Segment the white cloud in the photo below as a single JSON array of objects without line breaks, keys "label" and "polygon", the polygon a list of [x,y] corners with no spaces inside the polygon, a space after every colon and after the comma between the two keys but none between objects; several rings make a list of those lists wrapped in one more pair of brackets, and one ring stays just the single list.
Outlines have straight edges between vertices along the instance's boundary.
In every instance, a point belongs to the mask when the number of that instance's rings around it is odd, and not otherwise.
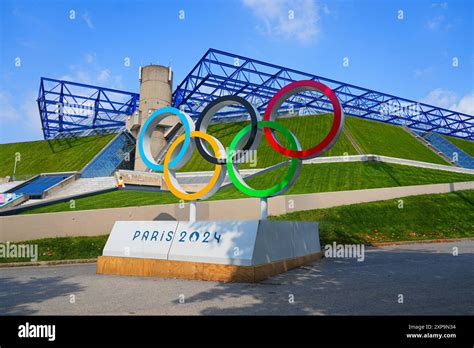
[{"label": "white cloud", "polygon": [[[105,67],[98,62],[97,55],[95,52],[85,54],[84,59],[86,64],[82,64],[76,65],[70,67],[78,82],[81,82],[87,84],[98,85],[111,88],[119,89],[123,89],[123,79],[122,75],[118,74],[114,74],[110,69]],[[77,81],[73,79],[72,81]]]},{"label": "white cloud", "polygon": [[39,44],[39,42],[34,40],[21,39],[17,41],[18,44],[29,49],[31,49],[33,50],[38,48]]},{"label": "white cloud", "polygon": [[329,9],[328,5],[326,4],[324,4],[322,8],[323,12],[325,15],[329,15],[333,14],[333,11]]},{"label": "white cloud", "polygon": [[422,76],[430,75],[431,74],[433,70],[432,67],[428,67],[424,68],[421,68],[415,69],[415,76],[419,77]]},{"label": "white cloud", "polygon": [[436,14],[428,20],[426,24],[426,28],[431,31],[440,31],[438,30],[450,31],[454,28],[453,24],[449,22],[450,17],[445,15],[448,8],[448,2],[438,2],[436,3],[432,3],[431,6]]},{"label": "white cloud", "polygon": [[474,115],[474,91],[460,98],[455,92],[438,88],[429,93],[426,97],[421,100],[421,102],[435,106],[463,113],[470,115]]},{"label": "white cloud", "polygon": [[110,77],[111,74],[109,69],[104,69],[100,71],[98,76],[97,79],[100,83],[104,83],[108,81],[109,81]]},{"label": "white cloud", "polygon": [[70,65],[69,68],[70,72],[66,74],[60,76],[58,79],[68,81],[76,82],[86,84],[91,84],[92,82],[92,78],[91,80],[90,74],[87,70],[87,69],[82,66],[78,65]]},{"label": "white cloud", "polygon": [[450,108],[453,104],[457,102],[458,98],[455,92],[438,88],[433,90],[425,97],[421,101],[421,102],[443,108]]},{"label": "white cloud", "polygon": [[436,30],[440,29],[441,26],[445,19],[443,15],[438,15],[428,20],[427,24],[427,28],[432,31],[436,31]]},{"label": "white cloud", "polygon": [[113,77],[109,86],[111,88],[119,89],[123,89],[123,79],[122,75],[113,75]]},{"label": "white cloud", "polygon": [[6,131],[13,132],[13,129],[22,129],[25,133],[26,138],[35,139],[41,138],[42,133],[41,128],[41,124],[36,100],[37,96],[37,91],[31,90],[25,94],[25,96],[20,101],[16,101],[7,91],[0,91],[0,124],[2,131]]},{"label": "white cloud", "polygon": [[95,29],[95,27],[92,21],[92,19],[88,13],[87,12],[82,15],[82,19],[86,22],[87,26],[91,29]]},{"label": "white cloud", "polygon": [[20,119],[20,114],[13,105],[12,103],[12,99],[11,94],[5,91],[0,91],[0,124],[7,122],[15,121]]},{"label": "white cloud", "polygon": [[85,56],[85,60],[87,64],[91,64],[95,62],[96,58],[96,54],[94,53],[87,53]]},{"label": "white cloud", "polygon": [[113,74],[111,70],[102,66],[96,62],[96,57],[95,53],[85,55],[85,63],[76,64],[68,66],[69,72],[59,76],[58,79],[92,85],[97,85],[117,89],[123,89],[123,76],[119,74]]},{"label": "white cloud", "polygon": [[97,54],[94,52],[88,52],[82,56],[83,60],[76,64],[72,64],[68,66],[69,72],[57,78],[63,80],[77,82],[87,84],[102,83],[106,82],[110,79],[111,75],[110,70],[100,66],[97,61]]},{"label": "white cloud", "polygon": [[447,2],[443,2],[441,3],[432,3],[432,7],[436,8],[440,8],[446,10],[448,8],[448,4]]},{"label": "white cloud", "polygon": [[[314,0],[243,0],[244,5],[252,10],[255,16],[260,19],[262,23],[257,28],[266,35],[273,38],[294,39],[301,43],[305,44],[313,42],[318,38],[320,32],[319,25],[319,9]],[[329,13],[327,6],[323,10],[325,13]]]},{"label": "white cloud", "polygon": [[463,113],[470,115],[474,115],[474,91],[467,95],[466,95],[460,99],[458,103],[452,106],[452,109],[457,111]]},{"label": "white cloud", "polygon": [[25,123],[25,127],[28,127],[31,131],[41,137],[42,132],[40,118],[36,99],[38,95],[37,91],[30,91],[26,96],[21,106],[22,115]]}]

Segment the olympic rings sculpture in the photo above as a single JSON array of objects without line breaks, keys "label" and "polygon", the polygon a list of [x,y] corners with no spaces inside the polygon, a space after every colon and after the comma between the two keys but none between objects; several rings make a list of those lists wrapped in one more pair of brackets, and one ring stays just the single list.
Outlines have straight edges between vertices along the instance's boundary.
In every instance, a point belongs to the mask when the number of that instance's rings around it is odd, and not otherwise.
[{"label": "olympic rings sculpture", "polygon": [[[153,170],[163,172],[163,177],[170,191],[177,197],[184,200],[202,200],[210,197],[220,188],[226,177],[226,170],[230,179],[237,189],[249,196],[261,198],[275,196],[283,193],[289,189],[295,181],[299,174],[302,166],[302,161],[320,156],[329,150],[336,142],[343,128],[344,122],[344,113],[336,94],[327,86],[319,82],[308,80],[303,80],[291,83],[279,90],[269,102],[264,114],[263,120],[259,120],[259,113],[254,106],[242,97],[234,96],[226,96],[218,98],[207,105],[195,124],[187,114],[175,107],[167,107],[156,110],[147,120],[140,131],[138,145],[140,156],[147,167]],[[289,98],[297,94],[308,91],[316,91],[325,95],[333,105],[334,118],[330,131],[321,142],[308,149],[302,149],[298,140],[294,134],[280,123],[276,122],[279,108]],[[290,158],[290,164],[287,172],[280,182],[271,187],[264,189],[254,189],[245,182],[239,171],[239,162],[240,154],[244,151],[256,149],[261,141],[262,129],[265,137],[274,150]],[[227,153],[220,141],[206,132],[212,118],[218,111],[227,106],[236,104],[242,106],[250,116],[251,123],[239,131],[233,139]],[[187,192],[180,185],[175,172],[184,166],[192,155],[196,148],[205,160],[215,165],[211,180],[197,192]],[[184,127],[184,134],[180,135],[170,146],[165,156],[163,164],[158,164],[153,157],[151,151],[151,138],[154,130],[161,121],[170,116],[178,116]],[[275,135],[275,131],[281,133],[289,144],[289,148],[282,146]]]}]

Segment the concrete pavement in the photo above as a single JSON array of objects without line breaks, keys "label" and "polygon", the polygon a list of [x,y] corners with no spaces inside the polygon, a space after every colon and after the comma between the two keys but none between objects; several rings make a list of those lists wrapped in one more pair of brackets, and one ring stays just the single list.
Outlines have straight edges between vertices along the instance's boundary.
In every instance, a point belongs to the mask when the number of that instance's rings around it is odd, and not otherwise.
[{"label": "concrete pavement", "polygon": [[[100,276],[95,274],[95,264],[16,268],[0,268],[0,315],[53,315],[133,314],[144,315],[206,315],[223,314],[250,315],[254,314],[271,315],[381,315],[385,314],[392,315],[428,315],[474,315],[474,240],[465,240],[457,242],[429,244],[416,244],[378,248],[365,248],[365,261],[359,262],[355,259],[324,259],[256,284],[219,283],[215,282],[117,276]],[[458,248],[459,256],[453,256],[454,247]],[[399,303],[400,295],[403,295],[403,303]]]}]

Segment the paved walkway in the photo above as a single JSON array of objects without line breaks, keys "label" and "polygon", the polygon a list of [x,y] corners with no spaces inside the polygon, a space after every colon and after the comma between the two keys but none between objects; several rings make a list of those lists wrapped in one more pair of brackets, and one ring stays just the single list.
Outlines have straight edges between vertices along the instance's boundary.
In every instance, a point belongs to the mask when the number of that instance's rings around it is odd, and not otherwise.
[{"label": "paved walkway", "polygon": [[80,178],[68,185],[53,193],[46,198],[49,199],[55,199],[61,197],[65,197],[73,195],[77,195],[107,189],[116,187],[117,184],[114,176],[108,177],[84,178]]},{"label": "paved walkway", "polygon": [[[366,249],[364,262],[359,262],[354,259],[324,259],[256,284],[223,283],[169,279],[95,275],[95,264],[0,269],[0,315],[30,314],[138,314],[142,315],[165,314],[198,315],[229,314],[324,315],[331,314],[354,315],[407,315],[411,314],[474,315],[474,241],[459,242],[432,244],[418,244]],[[459,248],[459,256],[452,256],[453,247]],[[290,295],[294,295],[294,303],[289,303]],[[401,293],[404,303],[397,303]],[[180,295],[184,296],[184,304],[179,301]],[[70,303],[73,294],[76,303]]]}]

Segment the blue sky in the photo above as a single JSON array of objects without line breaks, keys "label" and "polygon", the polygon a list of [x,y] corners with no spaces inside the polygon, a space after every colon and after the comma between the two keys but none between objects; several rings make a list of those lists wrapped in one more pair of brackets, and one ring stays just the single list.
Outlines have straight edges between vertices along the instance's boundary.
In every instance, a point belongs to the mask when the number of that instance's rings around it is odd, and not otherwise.
[{"label": "blue sky", "polygon": [[[164,1],[86,1],[21,1],[1,0],[0,6],[0,143],[41,139],[42,133],[35,100],[41,76],[58,78],[138,92],[138,66],[152,63],[171,65],[175,73],[173,84],[177,85],[209,47],[220,49],[392,94],[474,114],[474,1],[390,1],[236,0]],[[130,67],[123,65],[126,58],[130,59]],[[288,12],[293,11],[294,17],[290,22]],[[344,58],[348,58],[349,66],[343,66]]]}]

